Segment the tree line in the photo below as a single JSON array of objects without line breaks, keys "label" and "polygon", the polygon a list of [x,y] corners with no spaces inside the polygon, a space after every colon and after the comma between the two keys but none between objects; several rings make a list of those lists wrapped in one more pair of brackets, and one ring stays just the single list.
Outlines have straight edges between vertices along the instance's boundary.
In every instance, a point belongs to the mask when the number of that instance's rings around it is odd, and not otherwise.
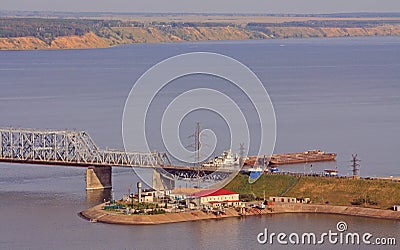
[{"label": "tree line", "polygon": [[106,37],[110,32],[104,32],[104,28],[123,27],[144,27],[142,28],[154,27],[160,30],[173,33],[175,29],[187,27],[240,27],[246,30],[262,32],[266,34],[272,34],[271,27],[334,27],[339,28],[362,27],[368,27],[386,24],[399,24],[400,22],[396,20],[318,20],[285,22],[279,23],[259,23],[253,22],[243,25],[232,23],[220,22],[156,22],[144,23],[136,21],[106,20],[82,19],[67,19],[55,18],[51,19],[41,18],[0,18],[0,38],[24,37],[31,36],[38,38],[50,44],[55,37],[76,35],[81,36],[89,32],[93,32],[101,37]]}]

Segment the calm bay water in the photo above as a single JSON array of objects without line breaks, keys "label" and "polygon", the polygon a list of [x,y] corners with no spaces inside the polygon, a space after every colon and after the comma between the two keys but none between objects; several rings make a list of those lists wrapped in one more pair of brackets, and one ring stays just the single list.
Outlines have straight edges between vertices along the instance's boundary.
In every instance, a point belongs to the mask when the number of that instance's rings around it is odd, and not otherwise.
[{"label": "calm bay water", "polygon": [[[86,130],[101,148],[122,148],[121,121],[124,104],[131,88],[138,77],[154,64],[171,56],[191,51],[205,51],[221,53],[237,59],[252,69],[265,85],[273,102],[277,118],[277,140],[275,152],[287,152],[320,149],[338,153],[337,162],[312,165],[314,171],[337,167],[342,175],[347,175],[350,171],[349,161],[352,153],[357,153],[361,159],[361,176],[381,176],[400,175],[398,155],[400,128],[400,38],[342,38],[338,39],[281,40],[144,45],[134,45],[104,49],[57,51],[0,51],[0,126]],[[1,224],[0,249],[126,249],[213,248],[217,249],[236,248],[268,248],[257,244],[256,237],[266,227],[273,231],[311,231],[322,232],[335,229],[337,220],[345,220],[352,231],[359,232],[369,231],[381,236],[396,236],[400,241],[399,222],[339,216],[303,215],[283,215],[153,226],[125,226],[93,224],[79,218],[76,213],[97,202],[96,195],[85,195],[84,169],[74,168],[0,164],[0,218]],[[194,77],[179,80],[164,91],[159,97],[161,101],[155,103],[153,109],[155,113],[162,111],[167,100],[177,95],[180,90],[200,86],[209,86],[206,78]],[[114,193],[118,197],[137,181],[132,170],[115,168],[113,174]],[[224,133],[225,125],[209,114],[198,114],[202,117],[188,117],[181,135],[191,135],[196,119],[201,120],[203,128],[211,128]],[[281,169],[295,171],[310,171],[308,166],[302,165],[286,166]],[[154,135],[150,137],[153,148],[162,148],[154,124]],[[227,142],[222,139],[218,151],[226,148]],[[229,94],[230,89],[221,83]]]}]

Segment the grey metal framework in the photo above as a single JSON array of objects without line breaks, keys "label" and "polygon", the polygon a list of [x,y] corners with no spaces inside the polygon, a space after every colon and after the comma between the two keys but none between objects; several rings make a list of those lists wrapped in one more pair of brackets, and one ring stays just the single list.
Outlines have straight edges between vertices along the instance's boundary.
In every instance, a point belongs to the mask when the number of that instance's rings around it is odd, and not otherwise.
[{"label": "grey metal framework", "polygon": [[57,130],[40,130],[12,128],[0,128],[0,161],[5,162],[27,163],[36,164],[59,165],[81,166],[85,167],[90,166],[108,166],[131,167],[161,167],[170,166],[171,162],[166,152],[129,152],[114,150],[100,150],[93,141],[87,132],[81,131]]}]

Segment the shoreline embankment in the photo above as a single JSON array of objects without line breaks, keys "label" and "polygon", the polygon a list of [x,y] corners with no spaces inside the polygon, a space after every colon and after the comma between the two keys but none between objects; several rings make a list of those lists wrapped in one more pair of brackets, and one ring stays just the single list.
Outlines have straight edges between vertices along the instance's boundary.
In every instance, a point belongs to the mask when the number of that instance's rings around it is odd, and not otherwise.
[{"label": "shoreline embankment", "polygon": [[400,212],[397,211],[380,209],[359,207],[347,206],[321,205],[315,204],[284,204],[273,206],[273,212],[270,214],[291,213],[306,213],[327,214],[331,214],[353,216],[364,217],[381,219],[400,220]]},{"label": "shoreline embankment", "polygon": [[106,204],[101,204],[81,212],[80,215],[84,218],[92,222],[99,222],[111,224],[139,225],[161,224],[170,223],[193,221],[203,220],[210,219],[216,219],[230,217],[239,217],[240,215],[235,209],[231,208],[225,210],[225,214],[216,215],[212,213],[206,213],[202,211],[195,210],[187,212],[181,212],[161,214],[151,215],[128,215],[121,213],[115,213],[117,212],[103,210],[102,207]]},{"label": "shoreline embankment", "polygon": [[103,210],[104,203],[81,212],[80,215],[84,218],[92,222],[98,222],[110,224],[137,225],[150,225],[181,222],[196,221],[211,219],[219,219],[233,217],[260,215],[268,215],[288,213],[305,213],[330,214],[365,217],[383,219],[400,220],[400,212],[390,210],[356,207],[327,205],[305,204],[278,204],[264,209],[252,208],[241,214],[233,208],[229,208],[225,210],[225,214],[216,215],[212,213],[206,213],[202,211],[193,211],[172,213],[152,215],[127,215],[110,211]]},{"label": "shoreline embankment", "polygon": [[245,28],[226,26],[208,27],[204,26],[171,28],[171,32],[157,26],[143,27],[110,27],[105,30],[93,31],[88,32],[82,35],[77,35],[55,36],[51,39],[46,39],[32,35],[11,37],[0,37],[0,50],[57,50],[107,48],[124,45],[133,44],[174,43],[191,42],[222,41],[268,40],[271,39],[292,39],[354,37],[387,37],[400,36],[400,24],[384,25],[369,27],[360,26],[350,27],[313,27],[309,26],[277,27],[267,25],[256,28]]}]

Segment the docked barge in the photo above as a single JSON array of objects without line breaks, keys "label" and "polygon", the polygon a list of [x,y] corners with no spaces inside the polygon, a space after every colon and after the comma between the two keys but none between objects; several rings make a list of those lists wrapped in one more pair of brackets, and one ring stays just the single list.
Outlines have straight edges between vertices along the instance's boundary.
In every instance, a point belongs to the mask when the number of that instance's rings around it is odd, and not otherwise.
[{"label": "docked barge", "polygon": [[[336,153],[327,153],[323,151],[319,150],[308,150],[310,151],[281,154],[274,154],[268,158],[269,165],[281,165],[301,163],[313,162],[328,161],[334,161],[337,155]],[[245,165],[258,165],[256,162],[257,156],[249,156],[245,162]],[[258,157],[258,161],[262,160],[264,157]]]}]

